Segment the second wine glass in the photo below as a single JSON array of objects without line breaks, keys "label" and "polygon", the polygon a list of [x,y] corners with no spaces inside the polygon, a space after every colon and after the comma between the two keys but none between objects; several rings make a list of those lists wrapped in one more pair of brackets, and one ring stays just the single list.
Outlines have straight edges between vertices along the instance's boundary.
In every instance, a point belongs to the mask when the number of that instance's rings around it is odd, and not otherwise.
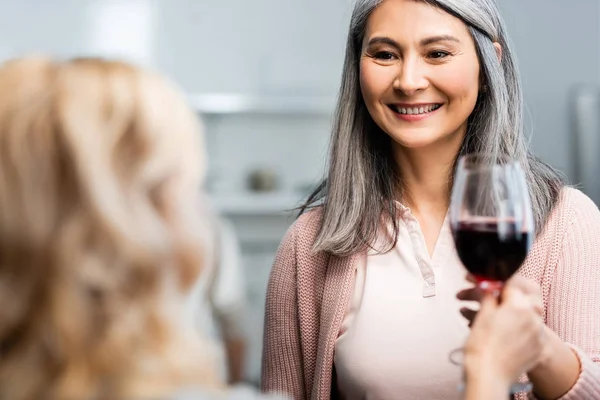
[{"label": "second wine glass", "polygon": [[[465,267],[474,277],[480,290],[491,291],[498,296],[505,282],[521,267],[531,247],[535,233],[533,215],[526,178],[520,164],[515,160],[502,156],[495,156],[488,154],[470,154],[459,159],[452,191],[449,214],[451,228],[458,256]],[[458,349],[451,354],[451,361],[461,366],[462,349]],[[514,384],[511,393],[529,390],[531,385]]]}]

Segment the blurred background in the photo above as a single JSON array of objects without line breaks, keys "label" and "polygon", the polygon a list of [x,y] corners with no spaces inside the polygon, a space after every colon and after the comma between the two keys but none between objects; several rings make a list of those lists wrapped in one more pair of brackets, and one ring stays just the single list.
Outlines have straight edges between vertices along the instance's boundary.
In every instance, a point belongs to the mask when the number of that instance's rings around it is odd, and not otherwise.
[{"label": "blurred background", "polygon": [[[34,52],[62,57],[96,55],[122,59],[156,69],[174,79],[186,93],[205,126],[210,163],[207,186],[214,206],[234,227],[240,248],[247,307],[243,323],[248,342],[248,354],[244,369],[244,380],[252,384],[259,381],[264,299],[269,271],[280,239],[295,217],[291,211],[318,181],[324,170],[330,123],[340,76],[352,0],[340,0],[0,0],[0,61]],[[535,154],[561,171],[599,204],[600,200],[600,135],[598,86],[600,82],[600,0],[572,0],[568,2],[537,0],[498,0],[515,46],[521,70],[527,107],[527,128]]]}]

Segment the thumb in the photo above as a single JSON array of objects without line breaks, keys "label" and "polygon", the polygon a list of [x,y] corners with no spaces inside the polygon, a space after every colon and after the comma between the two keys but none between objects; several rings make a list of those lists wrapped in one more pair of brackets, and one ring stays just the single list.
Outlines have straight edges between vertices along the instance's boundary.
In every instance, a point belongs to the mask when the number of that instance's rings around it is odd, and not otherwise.
[{"label": "thumb", "polygon": [[502,295],[502,302],[511,303],[515,304],[526,300],[526,294],[521,287],[514,285],[509,285],[504,288]]},{"label": "thumb", "polygon": [[492,293],[490,293],[484,292],[484,294],[481,301],[481,309],[486,308],[490,309],[494,309],[498,307],[498,297]]},{"label": "thumb", "polygon": [[485,294],[481,300],[481,304],[479,312],[477,314],[476,320],[480,320],[482,322],[489,320],[495,312],[499,306],[498,302],[498,298],[494,295],[490,293]]}]

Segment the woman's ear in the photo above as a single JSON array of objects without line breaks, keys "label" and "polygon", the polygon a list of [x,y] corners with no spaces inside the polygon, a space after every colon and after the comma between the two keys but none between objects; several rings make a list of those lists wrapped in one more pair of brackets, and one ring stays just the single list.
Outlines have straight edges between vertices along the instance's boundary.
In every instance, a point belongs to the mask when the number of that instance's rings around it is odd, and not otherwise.
[{"label": "woman's ear", "polygon": [[502,60],[502,54],[503,50],[501,44],[497,42],[494,42],[493,44],[496,50],[497,58],[498,56],[498,61],[501,62]]}]

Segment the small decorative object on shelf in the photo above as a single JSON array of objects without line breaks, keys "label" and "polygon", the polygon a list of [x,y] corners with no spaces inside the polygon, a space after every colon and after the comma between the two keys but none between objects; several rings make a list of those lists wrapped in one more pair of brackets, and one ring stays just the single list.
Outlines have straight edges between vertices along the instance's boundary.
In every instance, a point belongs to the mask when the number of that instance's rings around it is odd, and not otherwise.
[{"label": "small decorative object on shelf", "polygon": [[278,189],[278,176],[275,170],[271,168],[266,167],[256,169],[250,172],[248,176],[248,188],[254,192],[272,192]]}]

